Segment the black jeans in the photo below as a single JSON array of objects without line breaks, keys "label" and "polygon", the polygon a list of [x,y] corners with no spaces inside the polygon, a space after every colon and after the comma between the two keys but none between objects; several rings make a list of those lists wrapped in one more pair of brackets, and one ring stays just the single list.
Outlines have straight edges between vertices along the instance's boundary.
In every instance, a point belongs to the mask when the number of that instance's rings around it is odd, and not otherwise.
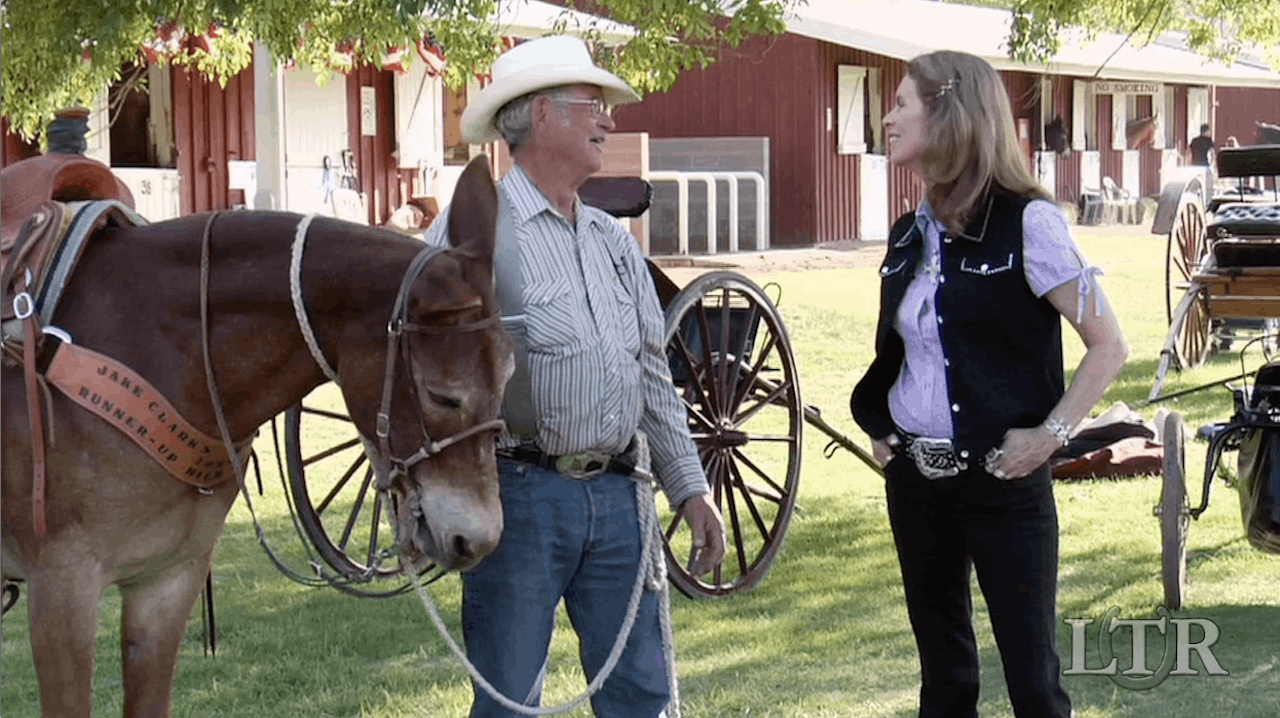
[{"label": "black jeans", "polygon": [[1056,636],[1056,598],[1058,559],[1058,524],[1049,468],[1017,481],[1000,481],[979,468],[934,481],[922,477],[910,459],[898,456],[886,468],[888,511],[903,576],[906,601],[921,660],[920,718],[975,718],[979,689],[979,655],[972,625],[970,566],[976,569],[979,584],[986,600],[1015,715],[1021,718],[1068,718],[1071,714],[1070,700],[1061,685]]}]

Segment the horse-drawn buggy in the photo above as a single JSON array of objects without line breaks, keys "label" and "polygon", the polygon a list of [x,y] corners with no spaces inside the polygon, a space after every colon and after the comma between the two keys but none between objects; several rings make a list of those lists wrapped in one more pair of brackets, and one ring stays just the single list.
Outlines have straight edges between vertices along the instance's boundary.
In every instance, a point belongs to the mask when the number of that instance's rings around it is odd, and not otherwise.
[{"label": "horse-drawn buggy", "polygon": [[[1218,183],[1205,187],[1198,178],[1165,186],[1152,232],[1168,233],[1167,282],[1170,326],[1148,403],[1171,397],[1160,393],[1168,368],[1197,366],[1212,351],[1224,351],[1239,341],[1243,385],[1233,389],[1234,412],[1229,421],[1212,427],[1206,459],[1203,489],[1198,507],[1191,506],[1186,479],[1184,422],[1181,415],[1173,411],[1165,419],[1162,493],[1155,511],[1160,520],[1162,536],[1162,569],[1166,607],[1179,608],[1187,591],[1187,535],[1190,519],[1199,517],[1208,507],[1211,486],[1225,451],[1238,451],[1235,485],[1239,495],[1245,532],[1256,549],[1280,554],[1280,360],[1276,355],[1280,334],[1280,144],[1223,149],[1217,157]],[[1261,349],[1262,366],[1255,371],[1244,370],[1246,349]]]}]

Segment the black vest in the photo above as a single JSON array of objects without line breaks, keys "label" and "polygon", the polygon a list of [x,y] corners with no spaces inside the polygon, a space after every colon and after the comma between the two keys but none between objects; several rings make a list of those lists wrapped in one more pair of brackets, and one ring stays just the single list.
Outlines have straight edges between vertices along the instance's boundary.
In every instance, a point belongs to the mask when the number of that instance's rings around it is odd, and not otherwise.
[{"label": "black vest", "polygon": [[[941,278],[935,300],[946,367],[946,381],[954,438],[959,448],[978,458],[998,443],[1009,428],[1040,425],[1065,392],[1060,315],[1046,298],[1037,298],[1024,278],[1022,216],[1029,199],[993,192],[962,235],[943,234],[941,245]],[[894,316],[923,256],[923,239],[912,212],[897,219],[890,233],[886,258],[880,269],[882,284],[875,360],[853,391],[851,404],[854,420],[873,438],[882,438],[895,431],[888,405],[888,392],[899,375],[905,354],[904,342],[894,327]]]}]

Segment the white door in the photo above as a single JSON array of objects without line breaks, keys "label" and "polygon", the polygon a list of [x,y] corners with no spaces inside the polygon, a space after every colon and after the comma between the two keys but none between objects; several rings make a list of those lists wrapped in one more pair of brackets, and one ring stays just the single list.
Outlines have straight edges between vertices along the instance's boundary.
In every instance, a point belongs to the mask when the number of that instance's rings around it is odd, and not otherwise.
[{"label": "white door", "polygon": [[90,113],[88,120],[89,127],[86,139],[88,146],[84,154],[109,166],[111,162],[110,143],[110,121],[109,94],[105,87],[95,98]]},{"label": "white door", "polygon": [[884,155],[864,154],[859,157],[860,201],[859,238],[863,240],[883,240],[888,238],[889,224],[889,204],[887,159]]},{"label": "white door", "polygon": [[113,168],[113,172],[123,183],[129,187],[134,199],[135,209],[151,223],[180,217],[179,174],[177,169],[151,168]]},{"label": "white door", "polygon": [[1122,187],[1129,192],[1131,196],[1141,197],[1141,154],[1139,150],[1126,150],[1123,154],[1123,176]]},{"label": "white door", "polygon": [[1051,196],[1056,197],[1056,165],[1057,153],[1050,151],[1035,152],[1035,162],[1038,182],[1046,189]]},{"label": "white door", "polygon": [[[347,122],[346,82],[345,76],[335,75],[323,86],[317,84],[315,75],[310,69],[284,70],[285,160],[285,188],[284,209],[295,212],[333,215],[329,190],[337,188],[338,172],[342,166],[341,152],[350,146]],[[325,160],[327,156],[330,167],[326,181]]]}]

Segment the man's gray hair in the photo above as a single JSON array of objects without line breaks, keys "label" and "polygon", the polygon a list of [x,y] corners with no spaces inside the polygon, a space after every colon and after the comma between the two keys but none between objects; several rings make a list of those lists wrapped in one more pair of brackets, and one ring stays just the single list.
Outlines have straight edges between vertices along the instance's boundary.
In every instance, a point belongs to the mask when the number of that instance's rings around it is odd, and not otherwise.
[{"label": "man's gray hair", "polygon": [[565,90],[561,87],[554,87],[525,94],[506,103],[498,112],[495,123],[499,133],[509,146],[510,151],[514,153],[517,148],[528,139],[532,129],[532,104],[539,95],[555,99],[565,97]]}]

